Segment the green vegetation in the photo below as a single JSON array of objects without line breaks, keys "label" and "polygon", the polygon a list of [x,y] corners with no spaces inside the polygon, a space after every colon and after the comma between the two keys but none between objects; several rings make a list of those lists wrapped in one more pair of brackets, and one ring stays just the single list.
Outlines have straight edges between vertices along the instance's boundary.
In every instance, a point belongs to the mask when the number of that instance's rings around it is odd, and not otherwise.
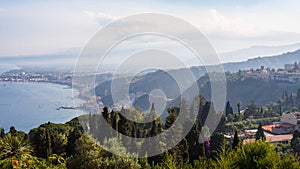
[{"label": "green vegetation", "polygon": [[257,131],[255,138],[257,140],[261,140],[265,141],[266,139],[266,135],[265,137],[264,131],[261,124],[260,124]]},{"label": "green vegetation", "polygon": [[[300,144],[300,133],[296,131],[290,144],[276,144],[266,143],[262,125],[271,124],[279,120],[280,109],[286,109],[287,98],[283,98],[276,106],[271,104],[260,108],[252,101],[250,105],[246,105],[244,110],[240,109],[242,103],[239,100],[236,104],[238,112],[234,111],[229,101],[227,102],[224,113],[218,113],[213,110],[213,103],[206,101],[200,94],[193,103],[199,102],[199,107],[192,105],[188,105],[183,101],[181,107],[169,107],[168,116],[163,120],[157,116],[153,104],[150,113],[142,113],[140,109],[122,109],[118,111],[110,111],[105,107],[101,113],[83,115],[64,124],[45,123],[32,130],[27,134],[12,127],[6,134],[0,127],[0,168],[6,169],[17,168],[28,168],[47,169],[54,168],[61,169],[68,168],[73,169],[108,168],[122,168],[127,169],[152,168],[156,169],[165,168],[173,169],[178,168],[221,168],[225,169],[234,168],[300,168],[299,162]],[[167,140],[172,142],[174,138],[182,132],[184,125],[175,129],[171,127],[178,117],[179,113],[183,113],[187,116],[196,116],[196,121],[187,135],[174,147],[162,154],[149,157],[153,150],[166,150],[166,144]],[[135,142],[120,135],[103,131],[105,123],[120,133],[133,138],[141,138],[152,137],[163,133],[169,129],[173,133],[172,137],[166,137],[151,143],[146,141]],[[255,142],[246,144],[239,137],[239,131],[252,128],[258,129]],[[203,125],[210,112],[222,117],[214,133],[210,133],[208,127]],[[129,158],[116,155],[110,151],[133,156],[137,154],[146,156],[144,158]],[[225,140],[224,134],[235,133],[232,141]],[[138,123],[128,119],[136,119],[150,121],[146,123]],[[109,147],[110,152],[106,151],[103,147]],[[191,124],[187,119],[184,123]],[[293,95],[295,101],[299,98]]]}]

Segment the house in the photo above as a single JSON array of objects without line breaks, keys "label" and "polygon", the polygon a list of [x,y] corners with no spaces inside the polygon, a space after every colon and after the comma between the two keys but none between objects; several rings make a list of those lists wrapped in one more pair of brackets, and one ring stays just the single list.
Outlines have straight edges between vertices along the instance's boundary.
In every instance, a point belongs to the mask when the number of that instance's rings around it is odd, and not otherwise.
[{"label": "house", "polygon": [[263,126],[263,129],[266,131],[276,134],[292,134],[295,130],[299,130],[300,128],[300,112],[286,112],[281,116],[279,124],[278,122],[271,125],[267,125]]}]

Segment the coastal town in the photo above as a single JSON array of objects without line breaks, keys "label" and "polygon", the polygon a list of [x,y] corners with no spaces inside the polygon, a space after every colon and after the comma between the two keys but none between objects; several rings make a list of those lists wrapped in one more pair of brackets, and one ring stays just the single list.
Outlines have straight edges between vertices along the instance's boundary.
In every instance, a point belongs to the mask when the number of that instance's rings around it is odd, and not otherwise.
[{"label": "coastal town", "polygon": [[66,73],[46,72],[42,73],[38,72],[32,72],[21,70],[11,70],[13,71],[4,72],[0,73],[0,82],[38,82],[53,83],[65,85],[70,86],[72,85],[72,73]]}]

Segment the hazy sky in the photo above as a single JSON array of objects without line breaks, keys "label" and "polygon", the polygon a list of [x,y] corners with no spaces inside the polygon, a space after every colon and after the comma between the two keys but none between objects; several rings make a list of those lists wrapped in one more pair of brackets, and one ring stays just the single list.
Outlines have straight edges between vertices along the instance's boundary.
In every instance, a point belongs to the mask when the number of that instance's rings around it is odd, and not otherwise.
[{"label": "hazy sky", "polygon": [[218,52],[224,52],[257,45],[284,45],[300,42],[300,24],[299,20],[300,16],[300,1],[296,0],[227,0],[221,1],[213,0],[203,1],[195,0],[189,1],[169,0],[153,1],[155,0],[141,1],[134,0],[96,1],[79,1],[81,0],[69,1],[56,0],[48,1],[35,1],[31,0],[23,1],[5,1],[0,1],[0,56],[15,55],[42,54],[52,53],[75,47],[82,47],[94,33],[106,24],[116,19],[135,14],[149,12],[162,13],[172,15],[185,20],[194,25],[205,34]]}]

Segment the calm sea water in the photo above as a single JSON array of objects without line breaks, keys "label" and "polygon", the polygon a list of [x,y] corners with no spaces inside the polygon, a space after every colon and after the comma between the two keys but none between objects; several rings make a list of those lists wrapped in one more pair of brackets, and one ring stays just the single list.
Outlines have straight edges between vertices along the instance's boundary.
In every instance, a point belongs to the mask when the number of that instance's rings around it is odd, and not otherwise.
[{"label": "calm sea water", "polygon": [[[63,109],[57,110],[58,107],[63,106],[68,106],[73,107],[72,89],[67,86],[60,85],[56,84],[44,83],[20,83],[4,82],[0,82],[0,126],[4,128],[7,132],[10,126],[15,126],[17,130],[21,130],[27,132],[31,129],[49,121],[57,123],[64,123],[81,114],[84,114],[85,112],[79,110],[67,109]],[[76,90],[75,93],[76,96]]]}]

